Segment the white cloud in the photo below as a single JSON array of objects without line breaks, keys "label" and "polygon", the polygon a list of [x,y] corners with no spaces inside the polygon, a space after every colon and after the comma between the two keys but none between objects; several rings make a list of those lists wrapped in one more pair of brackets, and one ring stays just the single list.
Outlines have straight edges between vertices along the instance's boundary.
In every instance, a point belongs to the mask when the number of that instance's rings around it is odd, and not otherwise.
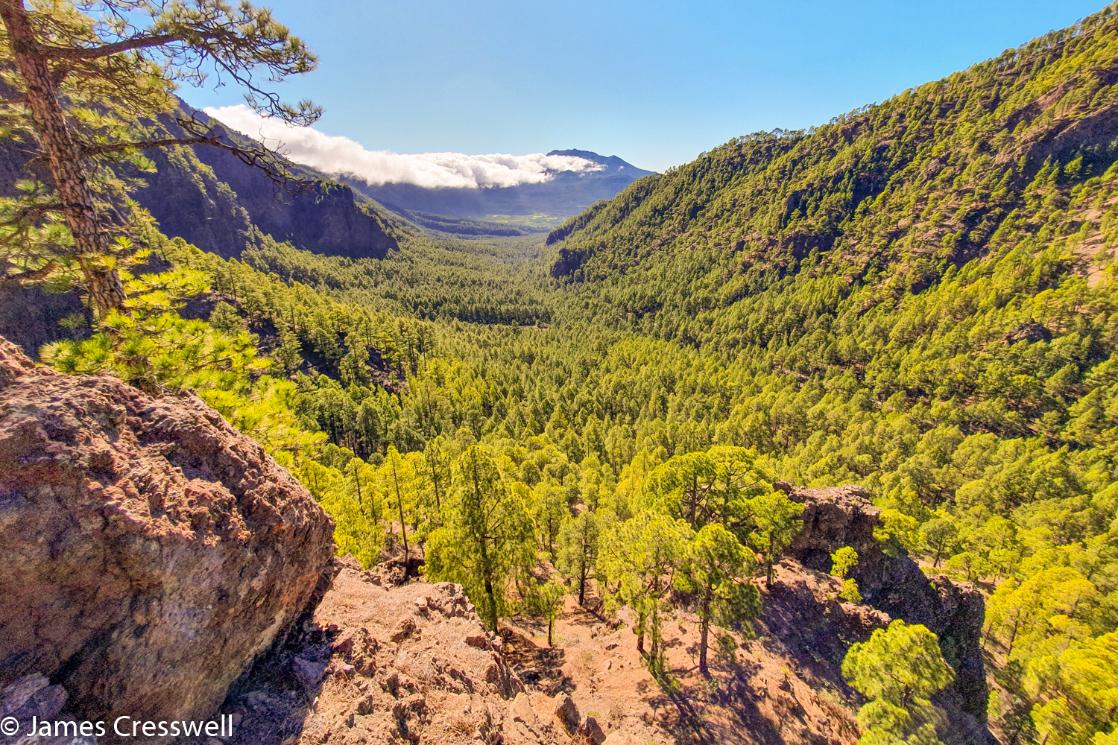
[{"label": "white cloud", "polygon": [[333,175],[350,175],[375,186],[391,183],[406,183],[428,188],[447,187],[470,188],[505,187],[550,181],[558,172],[584,172],[602,169],[601,165],[579,157],[538,154],[519,155],[497,154],[473,155],[449,152],[408,154],[369,150],[350,138],[325,134],[311,127],[295,127],[273,118],[263,118],[244,104],[205,108],[206,113],[233,129],[278,150],[291,160]]}]

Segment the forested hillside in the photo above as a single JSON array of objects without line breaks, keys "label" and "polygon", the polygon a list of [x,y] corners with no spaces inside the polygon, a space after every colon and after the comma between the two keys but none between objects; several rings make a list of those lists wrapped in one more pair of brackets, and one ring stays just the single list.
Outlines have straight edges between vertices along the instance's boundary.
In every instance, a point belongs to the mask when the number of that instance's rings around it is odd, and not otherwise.
[{"label": "forested hillside", "polygon": [[[811,616],[780,627],[828,635],[793,663],[836,679],[813,694],[832,715],[842,742],[901,743],[975,742],[986,725],[1004,743],[1112,745],[1118,737],[1118,211],[1118,6],[1075,26],[811,131],[758,134],[733,141],[663,175],[647,177],[557,229],[549,238],[451,239],[404,231],[384,259],[321,255],[268,236],[208,252],[165,234],[149,213],[131,204],[106,264],[123,279],[121,304],[62,319],[79,337],[44,346],[42,360],[70,374],[110,371],[145,391],[191,388],[302,482],[334,518],[336,548],[368,567],[387,559],[400,576],[460,582],[489,629],[536,620],[551,644],[557,617],[575,605],[630,624],[648,679],[701,725],[703,711],[736,711],[736,733],[758,705],[738,681],[769,608],[794,609],[792,580],[821,588]],[[980,695],[964,645],[881,610],[880,587],[858,583],[870,563],[911,566],[911,556],[958,607],[986,607],[980,631],[990,697]],[[876,504],[870,543],[824,551],[809,570],[785,558],[810,528],[801,486],[862,486]],[[8,280],[54,292],[90,295],[87,267],[38,249],[66,230],[56,221],[29,233],[7,228],[3,270]],[[685,620],[699,632],[682,647],[667,637]],[[9,218],[27,207],[13,197],[0,204]],[[838,631],[850,617],[879,629]],[[786,671],[778,687],[791,691],[799,671]]]},{"label": "forested hillside", "polygon": [[[695,441],[727,441],[757,448],[781,461],[780,473],[811,482],[862,482],[877,494],[903,544],[927,557],[929,568],[983,583],[990,589],[986,642],[999,686],[990,713],[1011,733],[1021,726],[1017,707],[1030,700],[1040,739],[1090,742],[1088,733],[1059,734],[1067,721],[1082,721],[1091,705],[1058,692],[1094,679],[1089,658],[1114,654],[1116,610],[1115,359],[1115,254],[1118,236],[1118,17],[1114,6],[1083,22],[945,79],[841,117],[813,131],[758,134],[729,143],[672,172],[643,181],[552,235],[559,254],[552,271],[583,306],[582,317],[607,316],[616,327],[650,335],[681,358],[672,373],[709,365],[665,413],[693,406],[703,424]],[[1102,697],[1095,715],[1101,723],[1115,714]]]}]

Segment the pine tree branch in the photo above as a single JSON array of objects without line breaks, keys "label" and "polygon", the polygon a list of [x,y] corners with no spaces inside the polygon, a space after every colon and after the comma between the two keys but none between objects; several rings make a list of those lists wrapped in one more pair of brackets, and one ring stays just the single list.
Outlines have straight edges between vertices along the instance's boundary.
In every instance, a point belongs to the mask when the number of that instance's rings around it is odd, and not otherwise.
[{"label": "pine tree branch", "polygon": [[83,154],[89,156],[103,155],[133,149],[137,150],[154,149],[175,146],[190,146],[203,144],[217,146],[233,147],[221,142],[217,135],[207,136],[176,137],[157,139],[94,145],[82,145]]},{"label": "pine tree branch", "polygon": [[0,275],[4,280],[13,281],[19,284],[28,283],[34,283],[46,278],[59,266],[55,261],[51,260],[37,269],[33,270],[27,270],[12,274],[8,274]]},{"label": "pine tree branch", "polygon": [[153,48],[179,41],[183,41],[183,36],[174,34],[156,34],[144,33],[136,36],[113,42],[90,47],[60,47],[41,43],[36,45],[37,51],[50,58],[74,61],[99,59],[129,51]]}]

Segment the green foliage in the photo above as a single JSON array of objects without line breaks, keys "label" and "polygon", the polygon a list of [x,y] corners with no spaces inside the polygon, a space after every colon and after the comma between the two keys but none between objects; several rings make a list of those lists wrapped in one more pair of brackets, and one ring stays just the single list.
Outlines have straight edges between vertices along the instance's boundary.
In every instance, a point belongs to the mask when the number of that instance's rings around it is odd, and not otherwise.
[{"label": "green foliage", "polygon": [[525,505],[503,477],[489,452],[481,446],[473,445],[466,449],[454,463],[452,486],[442,525],[430,534],[427,545],[426,572],[432,580],[458,582],[463,586],[491,630],[496,631],[499,618],[509,610],[508,584],[514,575],[531,564],[534,556],[531,546],[531,523]]},{"label": "green foliage", "polygon": [[957,543],[959,530],[955,521],[951,517],[943,516],[931,519],[921,525],[919,532],[924,551],[932,556],[933,567],[938,567],[945,553],[950,553]]},{"label": "green foliage", "polygon": [[688,548],[687,563],[682,585],[695,593],[700,625],[699,666],[702,675],[709,677],[707,654],[710,626],[712,621],[721,626],[752,634],[752,621],[760,614],[761,604],[759,592],[753,583],[742,583],[738,579],[752,574],[754,558],[728,529],[717,523],[711,523],[702,527],[693,537]]},{"label": "green foliage", "polygon": [[1094,638],[1072,641],[1045,663],[1032,684],[1032,693],[1041,703],[1034,709],[1033,718],[1042,741],[1056,745],[1071,745],[1075,743],[1091,743],[1098,745],[1113,741],[1118,732],[1118,722],[1113,715],[1118,712],[1118,633],[1113,631]]},{"label": "green foliage", "polygon": [[162,118],[176,107],[174,91],[179,81],[204,82],[211,68],[245,89],[245,102],[257,112],[294,124],[311,124],[322,112],[307,100],[289,106],[261,86],[263,78],[273,82],[314,69],[315,56],[268,11],[245,0],[233,6],[221,0],[195,0],[189,3],[151,3],[132,0],[101,0],[96,3],[57,1],[7,6],[0,32],[0,84],[7,93],[0,111],[0,133],[16,166],[31,177],[0,201],[0,277],[22,282],[53,281],[71,283],[79,278],[96,316],[122,311],[124,296],[116,266],[130,222],[140,216],[127,192],[134,184],[119,174],[152,169],[144,150],[191,144],[218,145],[276,173],[286,173],[286,165],[262,147],[218,139],[201,123],[184,116],[169,129]]},{"label": "green foliage", "polygon": [[549,648],[554,646],[554,630],[555,622],[562,608],[563,601],[567,594],[567,587],[555,577],[541,584],[532,584],[527,601],[528,610],[533,615],[544,619],[547,624],[547,639]]},{"label": "green foliage", "polygon": [[556,558],[557,565],[563,574],[575,582],[579,606],[585,604],[587,586],[597,563],[600,549],[600,538],[604,522],[608,527],[609,517],[593,511],[585,510],[563,524],[558,537],[558,552]]},{"label": "green foliage", "polygon": [[849,546],[842,546],[831,554],[831,574],[842,581],[842,588],[839,594],[840,598],[848,602],[859,603],[862,599],[856,580],[848,576],[851,570],[856,566],[859,557],[857,551]]},{"label": "green foliage", "polygon": [[752,528],[749,537],[750,544],[762,555],[766,568],[766,584],[771,586],[773,579],[773,565],[798,533],[802,525],[803,504],[792,501],[784,492],[774,491],[751,498],[747,501],[746,506]]},{"label": "green foliage", "polygon": [[906,623],[899,619],[891,622],[887,628],[875,630],[868,641],[852,645],[842,663],[842,674],[850,685],[870,701],[858,711],[858,720],[863,732],[860,745],[901,742],[916,745],[936,745],[939,741],[935,725],[940,715],[930,700],[931,696],[952,682],[955,675],[944,659],[936,635],[922,625]]},{"label": "green foliage", "polygon": [[602,591],[608,607],[616,608],[622,604],[629,606],[636,615],[637,649],[645,655],[645,639],[651,640],[646,656],[650,666],[655,670],[662,668],[662,619],[669,611],[667,597],[685,566],[692,531],[685,521],[660,512],[645,511],[612,527],[602,537],[598,560],[598,570],[602,578]]},{"label": "green foliage", "polygon": [[566,489],[557,484],[542,481],[533,487],[529,501],[540,548],[553,558],[556,556],[556,541],[563,526],[571,517]]},{"label": "green foliage", "polygon": [[851,686],[870,699],[880,699],[903,707],[920,700],[926,700],[953,680],[953,672],[943,659],[936,636],[924,626],[917,624],[908,624],[901,620],[894,620],[887,628],[875,630],[868,641],[852,645],[843,661],[843,674]]},{"label": "green foliage", "polygon": [[831,556],[831,574],[836,577],[841,578],[846,578],[851,570],[856,566],[859,558],[857,551],[849,546],[843,546],[834,551]]}]

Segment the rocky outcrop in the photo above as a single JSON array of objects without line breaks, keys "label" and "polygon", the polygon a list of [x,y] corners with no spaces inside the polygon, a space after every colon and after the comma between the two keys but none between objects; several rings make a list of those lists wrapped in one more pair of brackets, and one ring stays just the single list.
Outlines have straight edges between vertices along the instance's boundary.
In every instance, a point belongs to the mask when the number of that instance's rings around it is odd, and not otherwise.
[{"label": "rocky outcrop", "polygon": [[[0,735],[0,743],[7,745],[97,745],[96,725],[78,719],[66,709],[67,694],[63,686],[51,684],[47,678],[39,673],[32,673],[16,680],[0,690],[0,719],[16,721],[19,725],[16,734]],[[50,722],[50,734],[44,732],[37,726],[36,722]]]},{"label": "rocky outcrop", "polygon": [[956,682],[938,697],[937,702],[949,711],[960,711],[974,719],[973,726],[964,718],[954,717],[956,733],[963,741],[982,741],[986,721],[987,688],[980,644],[984,602],[978,591],[942,577],[928,578],[901,547],[883,544],[873,536],[880,523],[879,510],[873,506],[866,491],[856,485],[820,489],[789,489],[792,497],[805,505],[803,529],[788,550],[788,554],[808,568],[829,573],[831,553],[841,546],[852,546],[860,557],[851,575],[857,582],[865,604],[907,622],[924,624],[938,635],[945,657],[956,671]]},{"label": "rocky outcrop", "polygon": [[420,582],[393,587],[377,574],[362,571],[353,563],[342,561],[340,571],[312,616],[284,648],[264,659],[232,693],[221,711],[237,721],[236,736],[227,745],[278,745],[282,743],[356,745],[360,743],[425,742],[453,745],[461,743],[552,744],[597,741],[598,723],[581,717],[569,701],[526,688],[507,660],[501,639],[486,633],[475,610],[458,585]]},{"label": "rocky outcrop", "polygon": [[[142,185],[132,193],[140,205],[151,212],[165,235],[180,237],[201,248],[225,257],[238,256],[251,241],[253,227],[279,240],[316,253],[354,258],[382,258],[397,247],[395,222],[372,201],[349,186],[334,181],[307,168],[287,163],[289,170],[307,182],[300,186],[276,184],[264,171],[243,162],[234,153],[222,148],[200,146],[148,152],[156,168],[154,172],[137,174]],[[248,146],[252,143],[201,112],[180,101],[180,110],[173,115],[160,117],[159,124],[170,137],[186,136],[176,117],[193,117],[204,122],[225,141]]]},{"label": "rocky outcrop", "polygon": [[0,338],[0,540],[6,552],[0,567],[0,690],[37,673],[65,690],[69,708],[83,719],[98,720],[125,715],[140,719],[199,719],[211,716],[231,684],[317,600],[332,553],[332,523],[305,489],[261,450],[192,394],[176,393],[153,398],[109,376],[63,376],[35,366],[10,343]]}]

